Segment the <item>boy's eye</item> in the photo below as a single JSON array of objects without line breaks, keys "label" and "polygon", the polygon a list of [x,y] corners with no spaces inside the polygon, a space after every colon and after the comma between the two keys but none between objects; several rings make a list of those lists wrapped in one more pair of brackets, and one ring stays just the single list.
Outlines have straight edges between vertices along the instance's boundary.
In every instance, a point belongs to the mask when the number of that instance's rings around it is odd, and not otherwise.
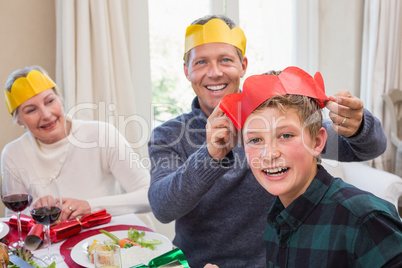
[{"label": "boy's eye", "polygon": [[288,139],[292,137],[293,137],[293,135],[288,133],[285,133],[280,136],[280,137],[284,139]]},{"label": "boy's eye", "polygon": [[249,139],[247,143],[255,144],[261,141],[261,139],[259,138],[252,138],[250,139]]}]

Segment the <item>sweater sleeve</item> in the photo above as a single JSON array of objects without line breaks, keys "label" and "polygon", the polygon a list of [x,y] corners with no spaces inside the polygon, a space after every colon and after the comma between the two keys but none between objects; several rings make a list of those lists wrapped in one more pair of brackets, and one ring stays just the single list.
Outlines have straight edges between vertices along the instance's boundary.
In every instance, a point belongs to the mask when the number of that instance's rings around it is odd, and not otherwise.
[{"label": "sweater sleeve", "polygon": [[113,176],[119,183],[123,189],[123,193],[107,196],[92,198],[87,200],[91,207],[92,212],[102,209],[106,209],[111,215],[118,215],[130,213],[143,213],[151,211],[148,200],[148,193],[150,178],[149,171],[143,166],[139,155],[135,153],[128,142],[113,126],[109,125],[108,130],[116,134],[118,146],[108,145],[103,151],[110,170]]},{"label": "sweater sleeve", "polygon": [[233,155],[229,153],[227,161],[215,162],[210,156],[204,142],[197,150],[185,137],[178,138],[173,128],[162,126],[155,129],[148,145],[151,164],[151,184],[148,196],[152,210],[156,218],[163,223],[167,223],[177,219],[188,213],[193,209],[219,178],[229,170],[230,171]]},{"label": "sweater sleeve", "polygon": [[364,109],[362,125],[358,133],[348,138],[340,135],[333,130],[332,125],[332,121],[328,120],[323,121],[323,125],[326,129],[328,134],[327,142],[322,155],[323,158],[336,160],[344,162],[361,161],[366,161],[379,156],[385,151],[387,145],[387,141],[380,121],[371,114],[368,110]]}]

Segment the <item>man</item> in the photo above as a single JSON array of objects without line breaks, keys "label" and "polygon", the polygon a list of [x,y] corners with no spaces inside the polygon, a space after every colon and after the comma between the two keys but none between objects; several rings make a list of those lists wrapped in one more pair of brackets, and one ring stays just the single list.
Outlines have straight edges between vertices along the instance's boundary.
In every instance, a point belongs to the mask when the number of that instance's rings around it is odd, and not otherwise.
[{"label": "man", "polygon": [[[214,110],[225,95],[239,91],[240,80],[246,72],[248,61],[245,55],[246,40],[242,31],[228,17],[208,16],[195,21],[187,28],[184,71],[197,96],[192,102],[192,111],[169,121],[154,130],[148,147],[152,165],[149,198],[152,210],[159,221],[166,223],[176,220],[176,235],[173,243],[184,251],[191,267],[202,267],[208,262],[217,264],[221,267],[265,267],[265,256],[263,236],[266,220],[266,214],[274,199],[256,181],[248,165],[243,149],[237,143],[237,133],[230,121],[219,109]],[[362,101],[350,95],[348,91],[342,91],[339,96],[333,97],[327,106],[331,111],[331,117],[335,124],[333,129],[331,120],[322,122],[329,133],[324,157],[346,161],[362,161],[378,156],[385,150],[386,140],[379,121],[363,108]]]}]

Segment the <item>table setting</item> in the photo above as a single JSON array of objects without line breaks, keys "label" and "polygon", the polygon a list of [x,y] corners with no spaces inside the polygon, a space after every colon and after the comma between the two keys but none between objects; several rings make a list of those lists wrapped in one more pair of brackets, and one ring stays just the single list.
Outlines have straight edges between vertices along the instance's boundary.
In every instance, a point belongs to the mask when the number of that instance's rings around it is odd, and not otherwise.
[{"label": "table setting", "polygon": [[[62,201],[56,180],[52,178],[43,178],[30,181],[29,191],[22,186],[19,179],[25,175],[16,170],[9,174],[2,174],[1,195],[2,200],[6,207],[16,213],[10,217],[0,218],[0,254],[0,268],[4,267],[13,268],[21,267],[52,268],[77,267],[118,267],[129,268],[152,267],[189,267],[186,258],[181,250],[173,247],[172,242],[164,236],[155,232],[150,228],[134,214],[121,215],[112,217],[105,209],[88,214],[78,218],[61,221],[58,220],[61,210]],[[27,210],[29,214],[21,214]]]},{"label": "table setting", "polygon": [[[107,241],[108,237],[99,231],[104,230],[114,234],[119,238],[123,238],[131,228],[145,233],[144,237],[148,240],[158,240],[163,243],[156,245],[157,250],[157,254],[149,260],[140,259],[146,263],[138,263],[134,265],[125,265],[123,257],[126,256],[122,253],[122,263],[121,267],[162,267],[166,264],[171,265],[168,267],[189,267],[183,253],[179,249],[175,249],[169,239],[162,235],[154,232],[148,227],[134,214],[129,214],[111,217],[105,210],[102,210],[82,217],[87,229],[81,225],[82,230],[77,233],[75,225],[71,220],[53,225],[50,229],[52,243],[50,247],[50,252],[56,252],[64,257],[63,261],[56,263],[54,267],[58,268],[65,267],[96,267],[91,261],[86,250],[89,244],[96,240],[101,242]],[[0,218],[0,232],[4,234],[0,236],[1,241],[5,239],[11,241],[19,236],[16,227],[16,214],[9,218]],[[41,234],[36,233],[32,234],[27,230],[33,230],[32,227],[36,225],[31,217],[22,214],[22,236],[25,240],[30,235],[36,236],[40,239]],[[41,244],[38,248],[32,251],[36,261],[40,261],[40,267],[48,267],[50,264],[36,257],[45,255],[48,249]],[[70,236],[61,238],[70,228],[75,229],[74,233],[70,233]],[[172,266],[171,264],[176,262],[179,266]],[[64,229],[57,225],[59,224],[64,225]],[[89,217],[89,222],[84,219]],[[6,231],[1,231],[2,227]],[[33,246],[28,243],[28,247]],[[127,249],[121,249],[122,251]]]}]

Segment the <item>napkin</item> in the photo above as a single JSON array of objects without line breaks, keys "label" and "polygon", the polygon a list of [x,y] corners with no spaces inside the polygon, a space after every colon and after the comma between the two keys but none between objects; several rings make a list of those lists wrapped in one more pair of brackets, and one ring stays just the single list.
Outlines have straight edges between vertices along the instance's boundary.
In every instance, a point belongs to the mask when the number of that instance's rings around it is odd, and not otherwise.
[{"label": "napkin", "polygon": [[146,268],[144,267],[152,268],[165,267],[176,268],[189,268],[189,266],[185,256],[183,252],[178,248],[176,248],[161,255],[151,260],[148,264],[149,265],[142,264],[131,267],[132,268]]}]

